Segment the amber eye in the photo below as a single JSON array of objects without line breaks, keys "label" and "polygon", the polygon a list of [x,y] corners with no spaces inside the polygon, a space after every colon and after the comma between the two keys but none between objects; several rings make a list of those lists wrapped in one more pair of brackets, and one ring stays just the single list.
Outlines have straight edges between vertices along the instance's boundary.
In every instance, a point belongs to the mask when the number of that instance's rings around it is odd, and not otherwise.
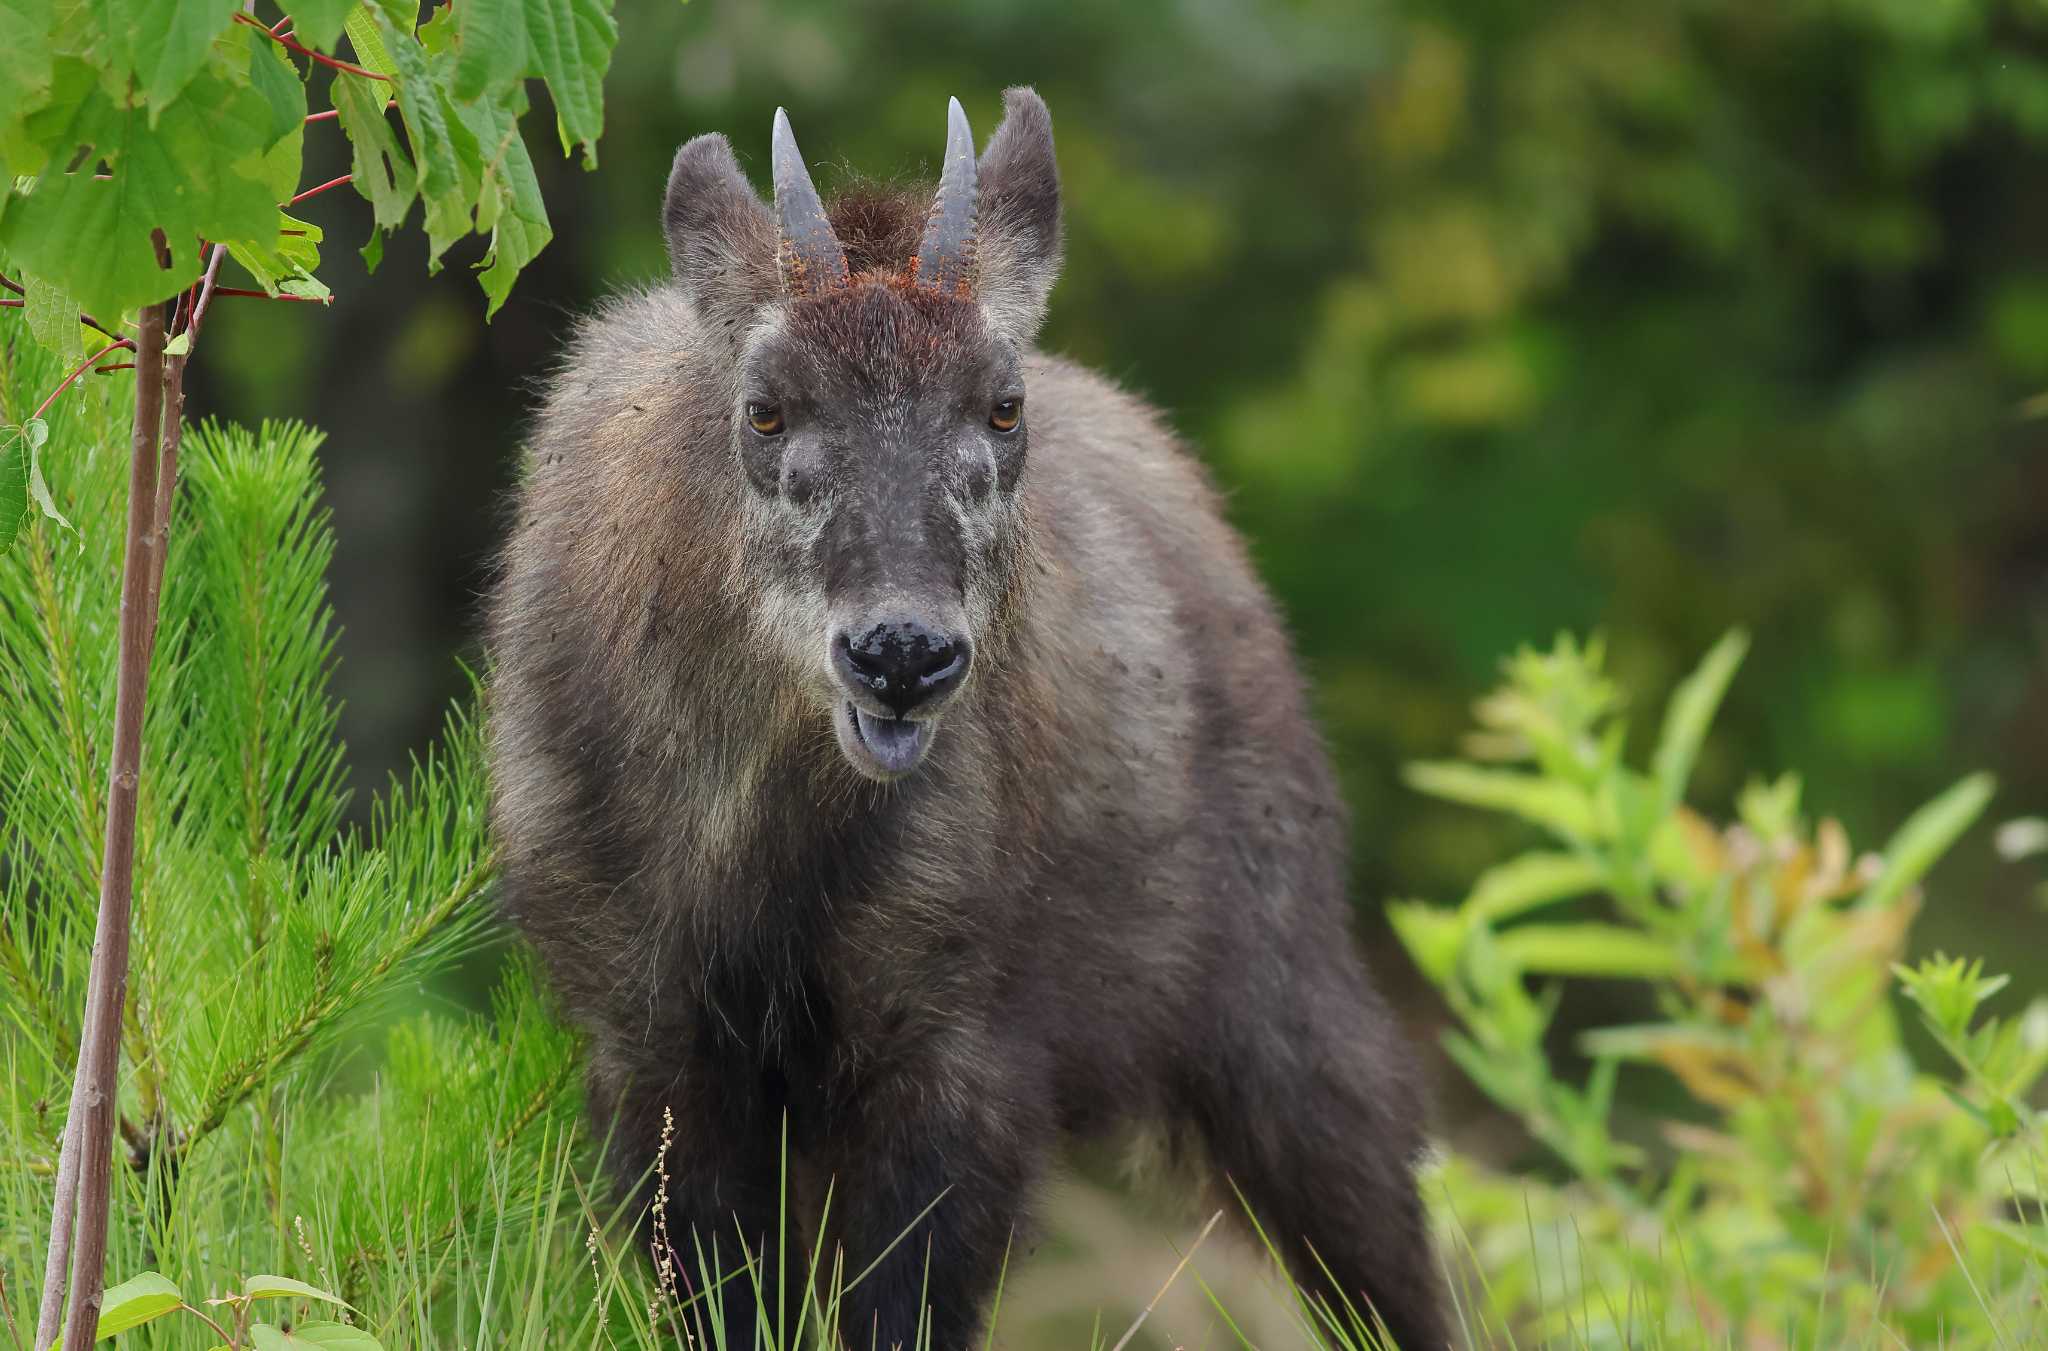
[{"label": "amber eye", "polygon": [[1007,399],[996,403],[991,410],[988,423],[996,431],[1006,433],[1014,431],[1019,424],[1021,416],[1021,400]]},{"label": "amber eye", "polygon": [[773,405],[750,403],[747,406],[747,416],[750,427],[758,434],[765,436],[777,436],[784,431],[784,420],[781,410]]}]

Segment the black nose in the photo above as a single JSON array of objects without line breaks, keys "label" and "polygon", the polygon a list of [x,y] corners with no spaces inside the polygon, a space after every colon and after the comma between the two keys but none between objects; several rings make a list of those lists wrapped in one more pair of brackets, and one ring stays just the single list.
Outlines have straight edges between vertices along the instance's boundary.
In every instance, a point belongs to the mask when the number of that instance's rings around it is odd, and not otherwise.
[{"label": "black nose", "polygon": [[940,634],[920,623],[908,620],[879,622],[852,634],[842,632],[834,639],[834,660],[841,678],[852,687],[874,697],[900,717],[950,691],[963,680],[970,662],[970,644],[965,637]]}]

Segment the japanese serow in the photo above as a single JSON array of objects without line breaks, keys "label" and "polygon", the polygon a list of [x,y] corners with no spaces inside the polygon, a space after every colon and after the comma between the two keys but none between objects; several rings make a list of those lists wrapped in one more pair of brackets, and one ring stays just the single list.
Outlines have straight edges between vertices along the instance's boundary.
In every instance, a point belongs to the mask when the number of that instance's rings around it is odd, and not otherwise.
[{"label": "japanese serow", "polygon": [[[1442,1290],[1413,1176],[1426,1117],[1417,1068],[1347,938],[1346,821],[1285,631],[1199,465],[1141,400],[1033,346],[1061,257],[1061,213],[1050,117],[1036,94],[1019,88],[981,155],[954,101],[936,193],[857,188],[822,204],[780,111],[772,129],[772,203],[755,195],[722,135],[693,138],[676,155],[662,211],[673,279],[610,303],[581,326],[546,392],[489,617],[494,813],[506,911],[537,948],[564,1008],[588,1037],[590,1105],[629,1186],[643,1182],[670,1114],[666,1224],[687,1269],[703,1251],[774,1257],[786,1130],[792,1215],[854,1274],[896,1244],[840,1306],[850,1345],[911,1344],[923,1316],[946,1351],[976,1336],[1009,1246],[1062,1143],[1141,1133],[1238,1188],[1302,1284],[1376,1315],[1410,1351],[1446,1345]],[[725,1284],[727,1327],[753,1326],[752,1280]]]}]

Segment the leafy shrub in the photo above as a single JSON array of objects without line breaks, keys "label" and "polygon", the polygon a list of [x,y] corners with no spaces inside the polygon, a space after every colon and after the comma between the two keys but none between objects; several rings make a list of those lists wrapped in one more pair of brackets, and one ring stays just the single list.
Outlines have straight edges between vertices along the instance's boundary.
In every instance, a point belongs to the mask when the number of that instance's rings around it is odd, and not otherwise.
[{"label": "leafy shrub", "polygon": [[[1674,694],[1647,771],[1625,763],[1621,692],[1602,674],[1602,647],[1561,638],[1549,652],[1524,650],[1508,663],[1506,684],[1480,703],[1468,761],[1414,765],[1409,780],[1427,794],[1523,818],[1553,842],[1485,872],[1457,908],[1402,902],[1390,910],[1398,936],[1458,1020],[1446,1049],[1474,1083],[1519,1120],[1564,1175],[1555,1184],[1454,1157],[1441,1164],[1444,1228],[1464,1267],[1467,1321],[1477,1340],[1518,1333],[1580,1345],[2013,1346],[2048,1337],[2041,1293],[2048,1288],[2048,1137],[2028,1095],[2048,1067],[2048,999],[2011,1018],[1984,1017],[1981,1006],[2003,985],[1975,963],[1941,957],[1900,965],[1925,873],[1986,806],[1992,787],[1984,776],[1966,778],[1911,817],[1880,854],[1857,856],[1839,822],[1803,820],[1796,776],[1749,785],[1726,826],[1683,804],[1690,768],[1746,644],[1731,634]],[[1634,983],[1653,1020],[1581,1031],[1573,1041],[1591,1071],[1568,1079],[1551,1056],[1562,977]],[[1616,1107],[1623,1070],[1666,1076],[1679,1100],[1635,1114]],[[1899,1014],[1908,1001],[1950,1067],[1943,1075],[1918,1067]],[[1652,1082],[1630,1100],[1662,1103],[1672,1096]]]}]

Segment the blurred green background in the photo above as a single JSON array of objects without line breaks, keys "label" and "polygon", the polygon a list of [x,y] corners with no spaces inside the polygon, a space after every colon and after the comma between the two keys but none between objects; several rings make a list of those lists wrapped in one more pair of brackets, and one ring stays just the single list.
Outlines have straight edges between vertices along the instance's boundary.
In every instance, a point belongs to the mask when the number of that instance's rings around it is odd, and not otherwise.
[{"label": "blurred green background", "polygon": [[[2048,4],[1950,0],[1584,0],[1574,3],[1177,0],[933,3],[622,0],[599,169],[541,164],[557,236],[489,327],[464,257],[428,279],[417,233],[399,234],[373,277],[348,252],[369,230],[368,205],[336,192],[304,208],[328,231],[332,309],[239,302],[211,327],[192,407],[238,418],[304,415],[332,432],[324,452],[337,527],[344,725],[363,790],[432,735],[476,648],[478,606],[533,389],[574,317],[608,289],[662,276],[659,199],[674,146],[702,130],[725,131],[759,181],[773,107],[785,104],[821,182],[930,171],[953,93],[986,137],[1008,83],[1034,83],[1053,108],[1068,209],[1068,261],[1044,340],[1154,398],[1211,464],[1298,634],[1357,817],[1357,891],[1369,936],[1388,895],[1453,898],[1511,843],[1475,813],[1423,801],[1398,783],[1404,759],[1448,754],[1505,652],[1562,628],[1603,630],[1644,725],[1674,681],[1726,627],[1748,625],[1757,642],[1702,763],[1696,799],[1718,812],[1749,773],[1804,772],[1808,803],[1839,814],[1864,846],[1967,767],[2000,774],[1999,819],[2048,809],[2048,426],[2029,410],[2048,373]],[[1923,943],[1991,954],[2034,989],[2048,976],[2048,927],[2028,872],[1998,862],[1982,829],[1937,876]],[[339,135],[309,135],[308,182],[346,171]],[[1398,988],[1404,964],[1383,945],[1375,959]]]}]

